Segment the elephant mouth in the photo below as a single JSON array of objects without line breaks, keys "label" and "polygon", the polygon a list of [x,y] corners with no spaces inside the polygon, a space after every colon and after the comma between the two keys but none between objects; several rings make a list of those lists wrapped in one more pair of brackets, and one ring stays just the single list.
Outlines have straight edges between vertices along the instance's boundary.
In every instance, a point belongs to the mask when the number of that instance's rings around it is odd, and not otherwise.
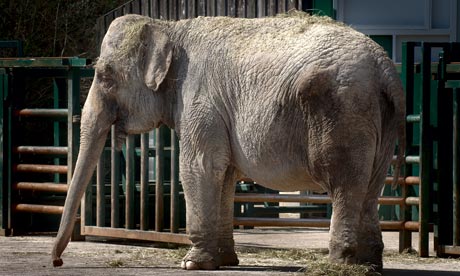
[{"label": "elephant mouth", "polygon": [[125,124],[121,121],[116,121],[114,125],[115,127],[115,146],[117,150],[121,150],[124,143],[128,134],[125,128]]}]

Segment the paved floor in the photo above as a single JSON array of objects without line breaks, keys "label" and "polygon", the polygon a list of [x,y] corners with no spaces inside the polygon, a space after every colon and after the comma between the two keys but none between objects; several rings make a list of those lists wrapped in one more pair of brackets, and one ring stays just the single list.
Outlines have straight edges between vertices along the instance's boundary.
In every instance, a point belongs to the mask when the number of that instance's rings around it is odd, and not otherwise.
[{"label": "paved floor", "polygon": [[[56,269],[51,266],[49,253],[52,247],[53,237],[38,236],[30,237],[0,237],[0,275],[128,275],[229,275],[233,276],[242,275],[309,275],[302,272],[302,264],[289,264],[289,261],[274,260],[272,261],[243,263],[237,267],[229,267],[222,270],[210,272],[186,272],[178,268],[178,256],[171,256],[176,250],[153,248],[125,243],[117,244],[94,240],[90,242],[71,242],[64,255],[64,266]],[[328,235],[327,231],[320,229],[290,228],[269,228],[263,229],[259,228],[252,230],[238,230],[234,233],[238,247],[265,248],[306,248],[327,249]],[[427,276],[432,275],[439,276],[460,275],[460,261],[440,259],[434,257],[424,258],[399,259],[396,253],[394,257],[385,260],[384,267],[384,275],[400,275],[404,276],[415,275]],[[396,252],[398,245],[398,233],[386,232],[383,234],[387,252]],[[416,249],[417,235],[413,233],[413,244]],[[118,265],[121,259],[124,265]]]}]

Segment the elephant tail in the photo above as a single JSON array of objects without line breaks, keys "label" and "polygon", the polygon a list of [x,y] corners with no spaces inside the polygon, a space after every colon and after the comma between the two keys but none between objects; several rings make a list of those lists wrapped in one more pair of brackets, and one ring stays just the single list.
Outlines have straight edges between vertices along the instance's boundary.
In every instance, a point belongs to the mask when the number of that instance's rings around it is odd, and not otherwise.
[{"label": "elephant tail", "polygon": [[[392,65],[386,64],[384,72],[384,96],[387,100],[388,108],[387,110],[391,110],[392,116],[389,114],[385,114],[386,119],[385,126],[382,130],[388,133],[383,133],[383,135],[387,135],[391,133],[396,136],[398,142],[397,147],[396,160],[393,160],[394,167],[392,185],[392,189],[396,189],[398,185],[398,182],[402,167],[405,162],[406,140],[406,108],[404,90],[400,78],[393,65],[391,60],[388,59],[388,63]],[[394,137],[391,143],[394,143]]]}]

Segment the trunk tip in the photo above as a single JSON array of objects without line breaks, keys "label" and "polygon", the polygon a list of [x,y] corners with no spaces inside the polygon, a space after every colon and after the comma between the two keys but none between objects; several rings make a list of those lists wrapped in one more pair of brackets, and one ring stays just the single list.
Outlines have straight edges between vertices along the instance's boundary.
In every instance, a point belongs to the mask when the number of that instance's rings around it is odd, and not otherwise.
[{"label": "trunk tip", "polygon": [[55,267],[59,267],[63,265],[63,262],[61,258],[57,258],[59,259],[54,259],[53,262],[53,266]]}]

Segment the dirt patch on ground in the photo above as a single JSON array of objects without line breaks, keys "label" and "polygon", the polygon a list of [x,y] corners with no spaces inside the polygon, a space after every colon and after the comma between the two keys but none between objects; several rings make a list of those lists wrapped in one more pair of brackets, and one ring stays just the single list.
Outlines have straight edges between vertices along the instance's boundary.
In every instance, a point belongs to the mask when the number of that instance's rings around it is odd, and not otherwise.
[{"label": "dirt patch on ground", "polygon": [[[71,242],[63,256],[64,266],[59,268],[53,268],[50,259],[53,237],[49,236],[5,237],[0,237],[0,275],[166,275],[317,275],[351,275],[347,272],[341,272],[327,265],[327,233],[323,230],[291,229],[255,229],[236,232],[237,248],[241,264],[237,267],[225,267],[218,271],[208,272],[189,272],[179,269],[180,261],[188,249],[184,247],[174,248],[159,248],[147,243],[137,243],[111,240],[110,242],[99,239],[90,238],[90,242]],[[390,247],[385,250],[384,261],[384,275],[434,275],[439,276],[460,275],[460,263],[459,259],[420,258],[414,253],[399,254],[394,248]],[[392,236],[384,235],[384,240],[398,237]],[[311,244],[308,248],[304,243]],[[302,242],[298,241],[301,235]]]}]

